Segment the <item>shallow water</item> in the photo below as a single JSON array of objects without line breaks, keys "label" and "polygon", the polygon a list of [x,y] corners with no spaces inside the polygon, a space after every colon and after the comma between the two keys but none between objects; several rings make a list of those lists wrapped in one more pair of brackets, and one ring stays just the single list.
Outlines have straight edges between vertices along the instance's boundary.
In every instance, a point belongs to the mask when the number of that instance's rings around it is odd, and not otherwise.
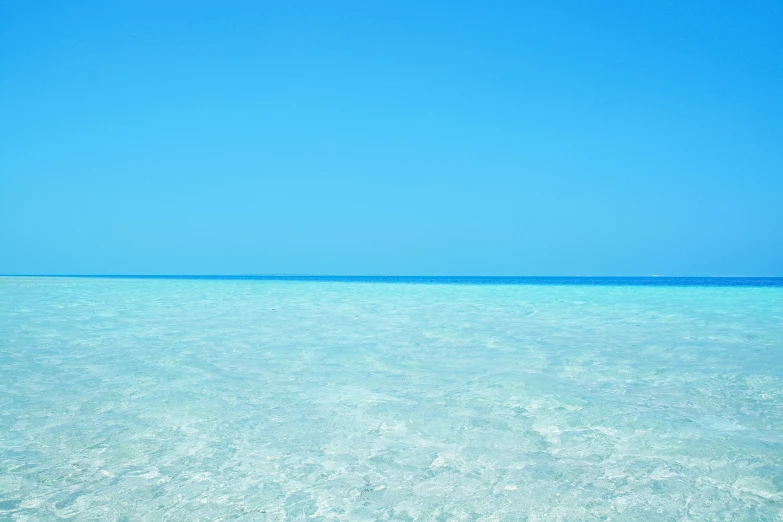
[{"label": "shallow water", "polygon": [[37,278],[0,278],[0,519],[27,520],[381,520],[783,520],[783,287],[757,287],[422,284],[318,281]]}]

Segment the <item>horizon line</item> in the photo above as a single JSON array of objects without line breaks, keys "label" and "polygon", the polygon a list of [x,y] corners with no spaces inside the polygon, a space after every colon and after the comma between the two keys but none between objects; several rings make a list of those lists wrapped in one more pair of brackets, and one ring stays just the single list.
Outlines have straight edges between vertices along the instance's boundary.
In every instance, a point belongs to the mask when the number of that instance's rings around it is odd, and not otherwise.
[{"label": "horizon line", "polygon": [[0,274],[0,277],[90,278],[94,278],[179,279],[207,279],[211,278],[234,279],[381,279],[408,279],[451,280],[460,279],[464,280],[477,279],[487,280],[560,279],[639,279],[662,280],[729,279],[760,280],[783,279],[783,276],[707,275],[664,275],[660,274],[642,275],[419,275],[333,274],[266,273],[258,274],[177,274],[173,273],[163,274],[145,273],[135,274],[109,273],[103,274],[33,273]]}]

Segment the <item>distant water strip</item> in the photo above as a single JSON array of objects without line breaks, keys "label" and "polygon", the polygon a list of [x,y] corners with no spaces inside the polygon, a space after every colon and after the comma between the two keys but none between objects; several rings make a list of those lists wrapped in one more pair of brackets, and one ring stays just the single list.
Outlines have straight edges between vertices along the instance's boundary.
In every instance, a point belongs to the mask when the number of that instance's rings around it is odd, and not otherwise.
[{"label": "distant water strip", "polygon": [[614,276],[610,277],[576,276],[377,276],[355,275],[346,276],[334,275],[42,275],[3,277],[58,277],[120,279],[163,279],[182,280],[295,281],[361,283],[476,285],[521,285],[588,286],[630,286],[657,287],[661,286],[684,287],[783,287],[783,277],[661,277],[657,276],[639,277],[628,277]]}]

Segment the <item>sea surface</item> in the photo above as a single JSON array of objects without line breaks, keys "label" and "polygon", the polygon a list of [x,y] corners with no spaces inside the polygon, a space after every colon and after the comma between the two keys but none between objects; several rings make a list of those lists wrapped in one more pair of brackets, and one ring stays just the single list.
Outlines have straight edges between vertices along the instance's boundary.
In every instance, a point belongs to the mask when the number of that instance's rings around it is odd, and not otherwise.
[{"label": "sea surface", "polygon": [[486,521],[601,520],[783,520],[783,279],[429,278],[98,278],[0,277],[0,520],[256,520],[261,521],[482,520]]}]

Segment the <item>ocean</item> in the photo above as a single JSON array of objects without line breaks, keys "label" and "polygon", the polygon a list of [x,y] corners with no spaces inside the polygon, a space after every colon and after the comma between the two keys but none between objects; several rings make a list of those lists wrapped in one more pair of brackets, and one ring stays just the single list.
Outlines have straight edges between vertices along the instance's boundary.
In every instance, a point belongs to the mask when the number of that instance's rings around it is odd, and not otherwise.
[{"label": "ocean", "polygon": [[184,277],[176,278],[0,277],[0,520],[121,520],[400,521],[699,520],[783,520],[783,279],[561,278]]}]

